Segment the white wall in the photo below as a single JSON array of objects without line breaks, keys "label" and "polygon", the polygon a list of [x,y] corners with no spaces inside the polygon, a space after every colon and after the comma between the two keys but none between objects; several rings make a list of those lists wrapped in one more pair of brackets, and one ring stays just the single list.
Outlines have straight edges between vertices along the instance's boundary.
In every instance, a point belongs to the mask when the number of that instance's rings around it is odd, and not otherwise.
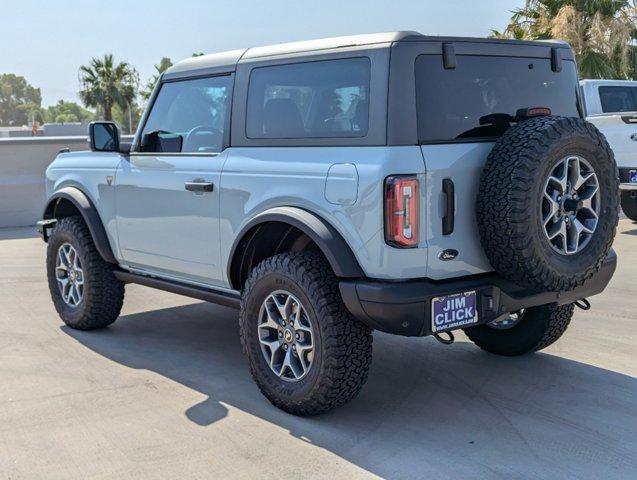
[{"label": "white wall", "polygon": [[45,197],[44,186],[44,173],[47,167],[56,156],[60,149],[67,147],[73,151],[84,150],[88,149],[86,137],[34,137],[29,138],[0,138],[0,227],[9,227],[34,225],[41,217],[44,206]]}]

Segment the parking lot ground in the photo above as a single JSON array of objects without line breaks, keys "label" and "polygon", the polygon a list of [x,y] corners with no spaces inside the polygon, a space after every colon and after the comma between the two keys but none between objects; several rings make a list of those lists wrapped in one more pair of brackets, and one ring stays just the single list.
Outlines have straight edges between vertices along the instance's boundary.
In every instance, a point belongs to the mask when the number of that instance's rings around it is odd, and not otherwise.
[{"label": "parking lot ground", "polygon": [[63,326],[50,301],[44,270],[45,246],[29,229],[0,230],[0,479],[171,478],[348,478],[449,478],[620,479],[637,478],[637,225],[622,219],[615,245],[619,258],[619,268],[606,293],[592,299],[592,311],[577,310],[572,325],[561,340],[541,353],[521,358],[500,358],[480,351],[462,335],[449,347],[431,338],[402,338],[374,333],[374,359],[369,381],[359,397],[344,408],[315,418],[295,418],[276,409],[263,398],[250,377],[239,344],[236,311],[137,286],[128,286],[122,317],[110,328],[97,332],[76,332]]}]

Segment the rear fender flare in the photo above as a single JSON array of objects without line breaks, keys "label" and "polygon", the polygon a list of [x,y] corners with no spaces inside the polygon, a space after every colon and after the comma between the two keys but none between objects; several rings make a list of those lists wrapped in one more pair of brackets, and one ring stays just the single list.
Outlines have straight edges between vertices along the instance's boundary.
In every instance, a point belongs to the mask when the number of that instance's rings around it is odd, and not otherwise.
[{"label": "rear fender flare", "polygon": [[[337,230],[325,220],[311,212],[297,207],[275,207],[257,215],[244,226],[236,237],[228,258],[227,272],[228,278],[232,282],[232,270],[237,254],[237,248],[245,237],[257,226],[270,222],[284,223],[296,228],[305,234],[316,244],[327,260],[336,276],[340,278],[361,278],[365,275],[353,252],[348,244]],[[233,284],[233,288],[238,287]]]}]

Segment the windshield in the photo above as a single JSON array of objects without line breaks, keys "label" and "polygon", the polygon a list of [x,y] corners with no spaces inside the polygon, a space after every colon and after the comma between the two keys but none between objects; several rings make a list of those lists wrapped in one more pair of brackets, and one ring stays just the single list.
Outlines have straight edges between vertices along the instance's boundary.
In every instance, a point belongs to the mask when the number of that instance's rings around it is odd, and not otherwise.
[{"label": "windshield", "polygon": [[419,139],[421,143],[468,139],[491,138],[500,136],[509,126],[508,122],[495,122],[481,125],[480,119],[492,114],[507,114],[514,117],[518,109],[533,107],[548,107],[554,115],[580,117],[577,89],[577,75],[574,61],[564,61],[561,72],[552,72],[550,59],[507,57],[458,55],[456,69],[444,69],[441,55],[420,55],[416,61],[416,79]]}]

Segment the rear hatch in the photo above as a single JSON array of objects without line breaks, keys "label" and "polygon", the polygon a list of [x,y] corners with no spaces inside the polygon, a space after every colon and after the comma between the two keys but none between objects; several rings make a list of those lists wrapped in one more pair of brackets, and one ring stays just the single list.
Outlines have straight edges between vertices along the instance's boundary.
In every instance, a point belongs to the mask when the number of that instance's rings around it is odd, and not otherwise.
[{"label": "rear hatch", "polygon": [[[555,115],[582,117],[576,68],[571,51],[564,44],[557,48],[551,44],[481,43],[474,45],[453,43],[443,44],[439,54],[420,53],[415,59],[416,99],[419,141],[426,168],[427,221],[426,236],[428,247],[428,277],[437,279],[482,273],[492,269],[481,247],[475,213],[480,176],[488,155],[496,141],[511,124],[502,116],[486,117],[495,114],[516,115],[517,110],[534,107],[547,107]],[[453,261],[448,260],[457,253]]]}]

